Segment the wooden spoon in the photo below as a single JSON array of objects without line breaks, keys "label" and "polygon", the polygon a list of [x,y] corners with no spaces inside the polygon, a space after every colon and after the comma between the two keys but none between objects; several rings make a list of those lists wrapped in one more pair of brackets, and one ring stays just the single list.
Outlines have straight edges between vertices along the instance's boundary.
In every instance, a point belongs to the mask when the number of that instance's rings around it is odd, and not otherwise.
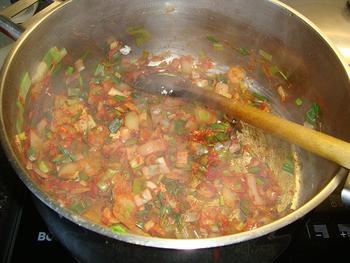
[{"label": "wooden spoon", "polygon": [[166,73],[155,73],[145,76],[140,76],[135,82],[133,86],[138,89],[147,92],[160,95],[176,96],[191,100],[197,100],[209,106],[218,108],[227,114],[252,125],[278,137],[292,144],[297,145],[306,150],[338,164],[346,168],[350,169],[350,143],[290,121],[269,113],[260,110],[251,106],[239,102],[235,102],[218,94],[199,88],[183,78],[182,77]]}]

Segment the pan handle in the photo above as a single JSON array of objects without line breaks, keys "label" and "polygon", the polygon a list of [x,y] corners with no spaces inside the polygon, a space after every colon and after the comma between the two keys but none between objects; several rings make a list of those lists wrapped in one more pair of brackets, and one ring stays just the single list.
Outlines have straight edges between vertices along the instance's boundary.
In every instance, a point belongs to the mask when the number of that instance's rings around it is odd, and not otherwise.
[{"label": "pan handle", "polygon": [[18,25],[11,21],[11,18],[24,10],[39,1],[37,0],[20,0],[6,8],[0,12],[0,29],[6,34],[12,38],[12,39],[17,40],[20,36],[29,26],[33,24],[44,16],[48,13],[62,4],[63,0],[53,0],[51,4],[30,18],[20,25]]},{"label": "pan handle", "polygon": [[350,207],[350,171],[349,173],[346,180],[341,193],[341,197],[342,201],[345,205]]}]

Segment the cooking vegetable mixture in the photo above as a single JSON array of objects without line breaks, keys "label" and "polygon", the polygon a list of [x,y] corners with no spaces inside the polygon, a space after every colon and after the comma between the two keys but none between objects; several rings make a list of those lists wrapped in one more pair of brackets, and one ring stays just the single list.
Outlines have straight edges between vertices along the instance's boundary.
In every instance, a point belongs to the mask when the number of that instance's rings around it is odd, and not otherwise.
[{"label": "cooking vegetable mixture", "polygon": [[[269,165],[251,150],[253,146],[243,140],[241,124],[225,116],[219,111],[185,99],[147,94],[133,89],[131,84],[138,76],[158,72],[162,74],[179,74],[193,81],[198,87],[216,92],[228,98],[251,104],[269,112],[269,103],[249,91],[244,84],[246,73],[242,67],[233,66],[224,74],[211,73],[216,64],[207,57],[196,59],[190,55],[175,57],[168,53],[152,55],[145,52],[137,59],[130,57],[130,48],[119,41],[111,41],[105,58],[91,71],[86,67],[84,56],[75,61],[65,49],[51,48],[45,56],[34,76],[25,75],[22,80],[18,102],[17,141],[26,161],[32,177],[44,191],[57,200],[61,205],[94,222],[110,228],[114,232],[121,234],[128,232],[137,234],[171,238],[203,238],[231,234],[252,229],[273,221],[282,216],[277,205],[282,192]],[[293,175],[293,164],[286,162],[281,169]]]}]

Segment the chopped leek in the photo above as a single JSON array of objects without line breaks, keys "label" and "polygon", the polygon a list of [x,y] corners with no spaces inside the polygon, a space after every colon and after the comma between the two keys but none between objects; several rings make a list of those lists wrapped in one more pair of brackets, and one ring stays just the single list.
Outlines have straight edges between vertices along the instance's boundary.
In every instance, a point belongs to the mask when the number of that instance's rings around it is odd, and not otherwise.
[{"label": "chopped leek", "polygon": [[174,121],[174,130],[177,135],[181,135],[185,133],[185,130],[186,120],[178,119]]},{"label": "chopped leek", "polygon": [[298,97],[295,101],[295,103],[297,106],[301,106],[303,103],[303,101],[299,98]]},{"label": "chopped leek", "polygon": [[219,50],[223,50],[223,44],[219,43],[214,43],[213,46],[214,49]]},{"label": "chopped leek", "polygon": [[259,51],[260,56],[264,58],[265,60],[270,61],[272,60],[272,55],[261,49]]},{"label": "chopped leek", "polygon": [[67,74],[65,75],[69,75],[68,76],[73,74],[74,70],[75,69],[71,66],[68,66],[65,72]]},{"label": "chopped leek", "polygon": [[127,29],[127,33],[133,37],[137,46],[139,47],[149,40],[150,38],[150,34],[147,30],[142,27],[130,27]]},{"label": "chopped leek", "polygon": [[248,170],[249,173],[256,174],[260,173],[261,169],[259,166],[251,166],[253,167],[249,167]]},{"label": "chopped leek", "polygon": [[313,103],[308,111],[306,112],[305,119],[309,124],[315,125],[316,122],[319,117],[321,112],[320,107],[317,103]]},{"label": "chopped leek", "polygon": [[116,224],[114,225],[113,225],[109,228],[111,229],[113,233],[120,234],[127,233],[128,231],[126,227],[124,225],[120,224]]},{"label": "chopped leek", "polygon": [[250,55],[250,53],[247,49],[243,48],[239,48],[239,50],[238,50],[241,55],[245,56]]},{"label": "chopped leek", "polygon": [[219,43],[219,42],[214,36],[210,36],[210,35],[206,37],[208,41],[209,41],[214,44],[215,43]]},{"label": "chopped leek", "polygon": [[32,162],[36,160],[37,159],[37,155],[36,150],[34,147],[30,146],[27,152],[27,158]]},{"label": "chopped leek", "polygon": [[76,159],[76,157],[65,148],[62,146],[58,146],[59,151],[67,158],[68,158],[72,161],[75,161]]},{"label": "chopped leek", "polygon": [[69,97],[77,97],[81,96],[81,92],[82,93],[80,88],[68,88],[67,93]]},{"label": "chopped leek", "polygon": [[132,189],[133,193],[136,194],[140,193],[142,190],[142,186],[143,182],[141,178],[136,178],[133,180]]},{"label": "chopped leek", "polygon": [[226,131],[230,128],[230,124],[226,122],[221,122],[223,123],[216,123],[210,124],[209,128],[210,127],[213,130],[222,131]]},{"label": "chopped leek", "polygon": [[21,134],[23,131],[24,118],[23,113],[24,115],[24,106],[22,104],[18,99],[16,102],[16,105],[18,109],[18,115],[16,121],[16,128],[17,134]]},{"label": "chopped leek", "polygon": [[282,169],[282,170],[287,172],[291,174],[295,173],[294,172],[294,165],[292,161],[289,160],[287,161],[284,163],[283,162]]},{"label": "chopped leek", "polygon": [[50,172],[51,169],[50,168],[46,162],[44,161],[39,161],[38,163],[38,167],[40,170],[41,171],[44,173],[46,173]]},{"label": "chopped leek", "polygon": [[254,92],[253,91],[253,95],[260,101],[265,101],[263,102],[268,101],[267,97],[258,93]]},{"label": "chopped leek", "polygon": [[31,85],[31,80],[28,72],[26,72],[22,78],[20,84],[19,93],[19,97],[22,103],[24,104],[27,94]]},{"label": "chopped leek", "polygon": [[98,64],[94,73],[94,76],[104,76],[105,74],[105,70],[104,65],[100,64]]},{"label": "chopped leek", "polygon": [[270,73],[273,75],[279,74],[283,79],[288,80],[288,77],[278,68],[280,67],[275,66],[271,66],[269,69]]}]

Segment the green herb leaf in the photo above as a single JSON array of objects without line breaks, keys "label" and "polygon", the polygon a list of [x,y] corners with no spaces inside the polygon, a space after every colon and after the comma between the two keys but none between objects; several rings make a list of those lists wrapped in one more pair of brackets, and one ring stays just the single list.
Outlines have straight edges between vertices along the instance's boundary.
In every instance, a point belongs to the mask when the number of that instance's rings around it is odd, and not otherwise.
[{"label": "green herb leaf", "polygon": [[126,97],[118,95],[114,95],[116,96],[113,96],[113,99],[119,102],[121,102],[125,100],[126,98]]},{"label": "green herb leaf", "polygon": [[272,60],[272,55],[261,49],[260,48],[259,53],[265,60],[270,61]]}]

